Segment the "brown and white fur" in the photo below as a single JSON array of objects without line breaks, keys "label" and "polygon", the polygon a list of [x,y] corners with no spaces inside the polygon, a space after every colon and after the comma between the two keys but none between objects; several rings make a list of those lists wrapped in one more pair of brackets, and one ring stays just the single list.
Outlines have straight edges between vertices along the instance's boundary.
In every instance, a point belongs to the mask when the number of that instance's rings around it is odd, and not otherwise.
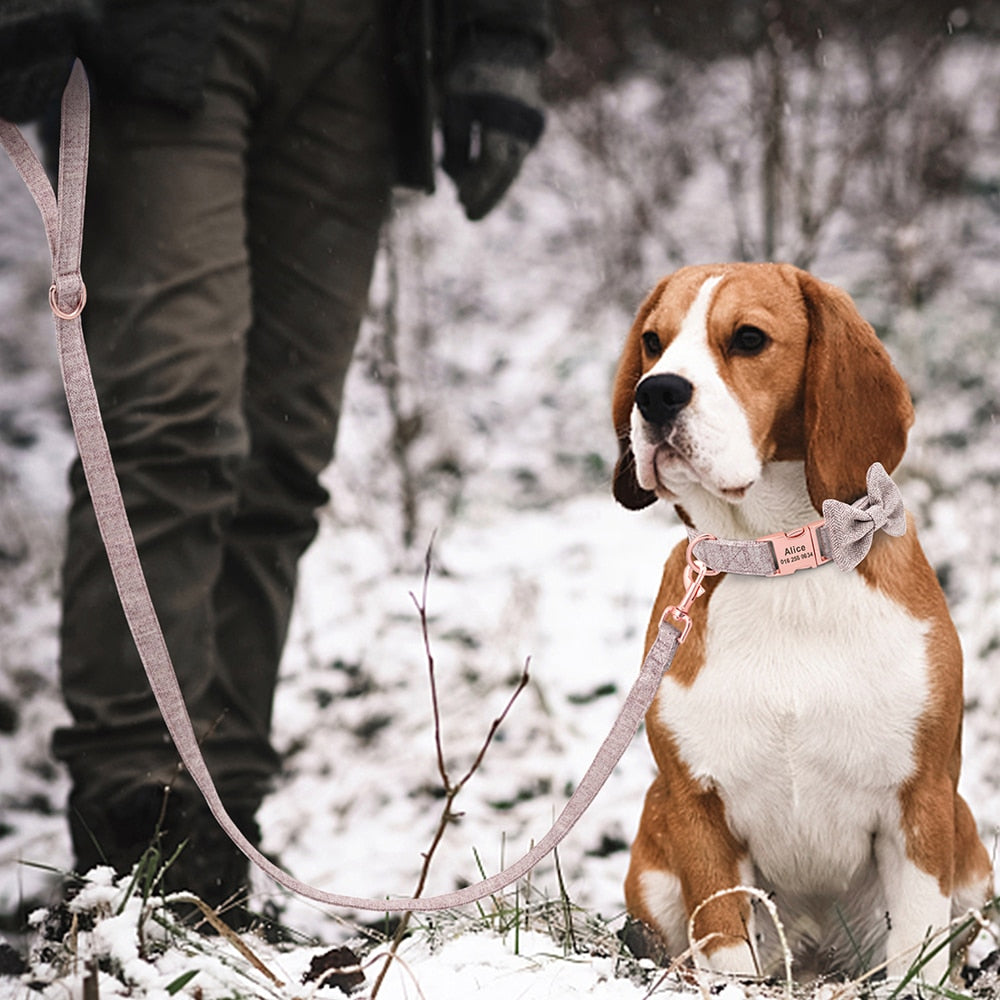
[{"label": "brown and white fur", "polygon": [[[992,866],[969,809],[957,792],[963,702],[961,649],[944,597],[909,519],[905,536],[879,535],[859,568],[844,574],[833,563],[780,579],[717,575],[692,610],[693,627],[647,716],[647,733],[658,772],[647,795],[625,885],[629,911],[656,932],[671,955],[688,948],[687,919],[702,900],[727,887],[750,884],[774,894],[800,973],[858,971],[887,957],[889,976],[904,974],[930,931],[991,898]],[[623,505],[637,510],[659,498],[673,504],[688,525],[721,538],[753,538],[815,522],[827,497],[850,502],[864,494],[866,469],[877,460],[891,473],[903,455],[913,415],[909,393],[878,339],[845,293],[788,264],[728,264],[685,268],[663,279],[642,305],[625,345],[614,385],[613,413],[621,452],[615,472],[615,495]],[[710,968],[750,976],[774,967],[766,923],[743,894],[725,896],[703,908],[694,926]],[[666,562],[647,637],[648,649],[664,608],[683,596],[684,544]],[[923,969],[928,982],[944,976],[950,958],[945,948]],[[636,389],[668,397],[639,409]]]}]

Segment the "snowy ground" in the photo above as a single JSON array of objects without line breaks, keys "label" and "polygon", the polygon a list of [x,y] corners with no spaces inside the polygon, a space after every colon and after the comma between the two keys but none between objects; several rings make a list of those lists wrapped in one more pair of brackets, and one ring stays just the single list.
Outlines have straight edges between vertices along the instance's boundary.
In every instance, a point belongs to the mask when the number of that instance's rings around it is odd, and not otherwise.
[{"label": "snowy ground", "polygon": [[[616,449],[608,418],[610,379],[632,312],[656,278],[680,263],[733,257],[740,206],[722,199],[723,171],[708,155],[712,129],[739,125],[740,104],[718,96],[739,86],[731,68],[709,79],[705,128],[684,138],[691,169],[675,174],[639,123],[663,111],[659,89],[640,82],[594,99],[614,154],[586,139],[595,104],[561,109],[517,188],[497,214],[476,227],[464,221],[445,182],[435,199],[402,206],[376,280],[373,310],[351,381],[323,532],[304,562],[299,604],[276,705],[275,739],[286,758],[284,781],[261,811],[266,847],[300,877],[341,894],[405,895],[412,889],[440,811],[425,655],[412,593],[420,593],[425,549],[434,540],[427,608],[439,679],[446,753],[457,774],[468,766],[529,657],[532,680],[458,804],[463,814],[433,862],[428,892],[443,891],[509,861],[542,835],[603,739],[637,669],[646,619],[664,557],[681,532],[668,509],[627,514],[611,500],[609,475]],[[919,306],[893,306],[883,293],[892,275],[876,249],[879,226],[848,215],[834,220],[810,267],[853,291],[888,343],[916,396],[919,420],[899,480],[950,597],[968,659],[965,791],[990,846],[1000,828],[1000,691],[994,681],[1000,657],[997,391],[1000,369],[994,345],[1000,210],[996,195],[979,193],[920,208],[905,234],[913,274],[946,272]],[[71,864],[62,811],[67,781],[48,756],[48,735],[63,717],[55,677],[56,584],[66,468],[73,449],[60,412],[46,299],[46,249],[35,208],[5,161],[0,164],[0,562],[0,914],[52,898],[54,880],[32,862],[64,869]],[[566,956],[550,937],[457,926],[414,936],[383,997],[552,996],[641,997],[649,988],[615,976],[615,959]],[[283,897],[261,879],[255,906],[277,896],[287,924],[317,945],[266,956],[287,987],[240,979],[223,958],[168,949],[155,968],[133,956],[131,976],[101,978],[100,996],[293,996],[311,955],[353,935],[353,917]],[[565,890],[573,904],[619,927],[627,849],[652,767],[643,740],[637,739],[593,808],[559,852]],[[393,421],[381,330],[389,307],[400,323],[400,414],[420,421],[403,469],[390,455]],[[997,90],[981,51],[957,49],[947,76],[960,101]],[[977,177],[1000,178],[995,121],[978,121]],[[533,898],[559,900],[562,891],[551,863],[532,875]],[[44,996],[80,995],[84,969],[62,973]],[[663,204],[639,204],[639,194],[662,186],[659,162],[673,186]],[[27,996],[23,982],[0,978],[0,996]],[[407,482],[416,489],[416,514],[407,515],[402,500]],[[120,948],[139,922],[132,909],[128,934],[104,928]],[[20,948],[14,916],[3,925]],[[169,990],[195,966],[200,975]]]}]

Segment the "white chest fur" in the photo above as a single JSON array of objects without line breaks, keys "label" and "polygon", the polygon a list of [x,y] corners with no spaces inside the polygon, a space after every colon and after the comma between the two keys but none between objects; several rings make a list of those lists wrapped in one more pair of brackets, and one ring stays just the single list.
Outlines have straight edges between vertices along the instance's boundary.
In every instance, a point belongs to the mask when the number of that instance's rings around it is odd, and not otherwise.
[{"label": "white chest fur", "polygon": [[709,609],[706,662],[689,688],[666,677],[658,706],[694,779],[720,792],[732,831],[747,843],[752,861],[765,878],[795,893],[838,893],[846,890],[855,874],[870,860],[873,837],[889,823],[898,825],[898,786],[913,770],[913,739],[928,695],[925,626],[857,576],[829,565],[780,580],[726,576],[713,593]]}]

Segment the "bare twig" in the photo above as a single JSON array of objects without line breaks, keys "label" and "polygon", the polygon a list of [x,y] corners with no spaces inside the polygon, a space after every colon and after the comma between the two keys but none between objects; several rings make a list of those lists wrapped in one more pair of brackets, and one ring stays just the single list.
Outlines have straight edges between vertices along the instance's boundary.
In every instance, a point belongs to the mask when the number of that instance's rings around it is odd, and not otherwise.
[{"label": "bare twig", "polygon": [[435,661],[431,647],[428,621],[426,612],[433,547],[436,535],[432,535],[431,540],[425,553],[424,568],[421,596],[419,600],[411,593],[410,595],[418,611],[428,671],[429,685],[434,725],[435,750],[439,775],[446,792],[451,787],[444,756],[440,710],[440,705],[438,696]]},{"label": "bare twig", "polygon": [[83,1000],[99,1000],[100,996],[99,987],[99,971],[97,959],[93,958],[86,962],[86,974],[83,982],[83,986],[82,990]]},{"label": "bare twig", "polygon": [[412,458],[412,446],[423,430],[423,418],[418,406],[407,407],[404,401],[404,382],[399,354],[401,331],[399,320],[401,289],[396,235],[390,227],[383,245],[387,279],[387,295],[381,317],[382,323],[379,345],[381,353],[376,363],[378,371],[377,380],[383,386],[392,422],[392,435],[390,441],[390,453],[398,473],[402,522],[401,531],[403,544],[408,550],[413,545],[418,519],[418,498],[417,477]]},{"label": "bare twig", "polygon": [[[452,807],[460,792],[481,766],[497,732],[509,713],[514,703],[529,681],[529,659],[525,663],[519,681],[499,716],[493,721],[477,755],[464,775],[456,782],[452,780],[445,761],[440,708],[437,690],[435,663],[431,647],[427,606],[427,594],[431,568],[433,539],[426,552],[421,597],[411,594],[419,615],[428,669],[434,724],[437,765],[444,792],[444,804],[430,845],[423,855],[423,861],[413,897],[418,899],[424,891],[434,855],[449,825],[459,817]],[[402,916],[386,955],[386,960],[373,986],[370,998],[375,999],[408,928],[413,911],[407,911]]]}]

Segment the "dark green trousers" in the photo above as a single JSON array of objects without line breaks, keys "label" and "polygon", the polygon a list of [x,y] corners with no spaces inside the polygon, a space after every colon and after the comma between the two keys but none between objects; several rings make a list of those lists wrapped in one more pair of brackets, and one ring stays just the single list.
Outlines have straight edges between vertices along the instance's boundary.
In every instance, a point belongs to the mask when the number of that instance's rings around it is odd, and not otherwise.
[{"label": "dark green trousers", "polygon": [[[332,456],[344,379],[365,305],[378,236],[389,198],[391,155],[382,33],[371,4],[347,0],[247,0],[229,5],[216,40],[202,111],[192,115],[95,93],[83,267],[89,297],[83,324],[109,441],[149,586],[194,724],[225,802],[242,814],[251,816],[279,766],[269,738],[273,694],[295,590],[297,562],[317,531],[316,510],[329,498],[317,478]],[[72,722],[54,735],[54,750],[72,772],[72,809],[98,840],[109,805],[157,783],[185,782],[124,622],[82,476],[74,467],[63,588],[60,679]]]}]

